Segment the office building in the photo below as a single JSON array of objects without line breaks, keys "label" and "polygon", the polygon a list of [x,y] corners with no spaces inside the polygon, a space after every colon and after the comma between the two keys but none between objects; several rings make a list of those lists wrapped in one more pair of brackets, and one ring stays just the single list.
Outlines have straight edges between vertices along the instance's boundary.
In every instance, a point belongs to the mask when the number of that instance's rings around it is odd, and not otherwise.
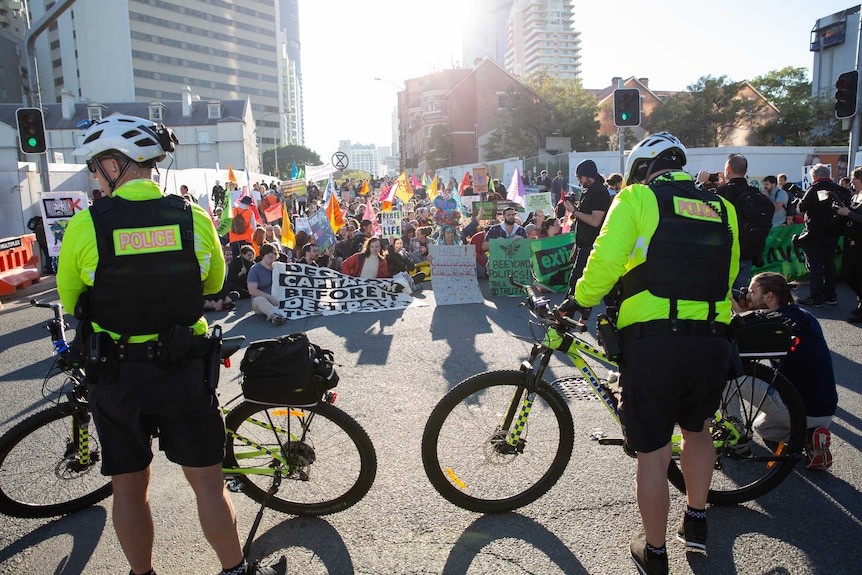
[{"label": "office building", "polygon": [[[303,144],[302,95],[298,0],[211,1],[151,0],[77,0],[37,39],[36,48],[43,103],[60,102],[63,89],[82,102],[142,102],[183,100],[186,86],[203,101],[250,100],[262,148],[271,147],[274,142]],[[37,21],[55,1],[51,0],[28,0],[33,21]]]}]

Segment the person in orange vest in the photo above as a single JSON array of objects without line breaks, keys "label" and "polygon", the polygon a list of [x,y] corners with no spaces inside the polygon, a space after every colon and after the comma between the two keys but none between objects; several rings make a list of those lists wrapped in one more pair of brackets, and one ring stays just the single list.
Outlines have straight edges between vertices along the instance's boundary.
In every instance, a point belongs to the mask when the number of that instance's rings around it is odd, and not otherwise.
[{"label": "person in orange vest", "polygon": [[240,253],[240,246],[248,244],[252,244],[252,235],[258,224],[257,220],[254,213],[251,208],[253,201],[250,196],[245,196],[240,200],[240,204],[234,210],[229,236],[232,253],[234,258],[238,258]]}]

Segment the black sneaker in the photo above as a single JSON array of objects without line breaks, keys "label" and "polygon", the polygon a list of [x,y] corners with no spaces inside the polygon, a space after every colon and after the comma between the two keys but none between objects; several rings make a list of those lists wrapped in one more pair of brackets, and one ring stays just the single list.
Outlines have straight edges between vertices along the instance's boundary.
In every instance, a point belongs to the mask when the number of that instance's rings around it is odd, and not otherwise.
[{"label": "black sneaker", "polygon": [[677,539],[685,544],[687,550],[697,550],[706,552],[707,529],[707,524],[706,519],[697,519],[685,514],[677,532]]},{"label": "black sneaker", "polygon": [[820,308],[822,307],[822,302],[818,299],[813,298],[809,297],[798,301],[799,304],[807,307]]},{"label": "black sneaker", "polygon": [[649,556],[647,552],[647,545],[644,532],[633,533],[630,548],[631,556],[637,568],[640,575],[665,575],[669,574],[668,558],[666,553],[661,556]]},{"label": "black sneaker", "polygon": [[246,570],[246,575],[286,575],[286,557],[282,556],[277,562],[272,565],[265,567],[258,565],[256,561],[251,563]]}]

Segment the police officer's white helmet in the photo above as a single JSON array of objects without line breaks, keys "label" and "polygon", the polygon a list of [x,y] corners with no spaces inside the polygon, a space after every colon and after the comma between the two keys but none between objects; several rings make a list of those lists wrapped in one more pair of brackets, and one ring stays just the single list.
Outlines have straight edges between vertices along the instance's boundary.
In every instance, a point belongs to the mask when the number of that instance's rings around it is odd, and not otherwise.
[{"label": "police officer's white helmet", "polygon": [[667,132],[660,132],[650,135],[640,142],[630,153],[626,163],[626,184],[630,185],[638,181],[644,181],[651,171],[650,166],[655,160],[660,158],[672,161],[682,168],[687,162],[685,148],[678,138]]},{"label": "police officer's white helmet", "polygon": [[81,144],[74,150],[73,155],[87,159],[95,157],[109,151],[116,151],[137,163],[144,163],[151,160],[160,161],[165,158],[167,152],[174,151],[177,140],[172,131],[162,125],[157,125],[140,117],[117,115],[93,123],[88,129]]}]

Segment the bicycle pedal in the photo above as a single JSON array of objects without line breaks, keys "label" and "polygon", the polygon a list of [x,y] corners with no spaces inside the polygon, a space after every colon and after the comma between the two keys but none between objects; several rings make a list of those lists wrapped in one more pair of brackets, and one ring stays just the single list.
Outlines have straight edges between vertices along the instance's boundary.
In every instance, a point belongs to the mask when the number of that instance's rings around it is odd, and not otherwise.
[{"label": "bicycle pedal", "polygon": [[625,444],[624,438],[610,438],[604,437],[598,439],[599,445],[620,445],[620,446]]},{"label": "bicycle pedal", "polygon": [[605,438],[607,437],[607,435],[604,431],[600,429],[595,429],[597,430],[593,430],[590,434],[590,439],[596,441],[600,441]]},{"label": "bicycle pedal", "polygon": [[225,480],[226,487],[229,492],[234,493],[239,493],[243,491],[243,485],[238,479],[234,478],[230,478]]}]

